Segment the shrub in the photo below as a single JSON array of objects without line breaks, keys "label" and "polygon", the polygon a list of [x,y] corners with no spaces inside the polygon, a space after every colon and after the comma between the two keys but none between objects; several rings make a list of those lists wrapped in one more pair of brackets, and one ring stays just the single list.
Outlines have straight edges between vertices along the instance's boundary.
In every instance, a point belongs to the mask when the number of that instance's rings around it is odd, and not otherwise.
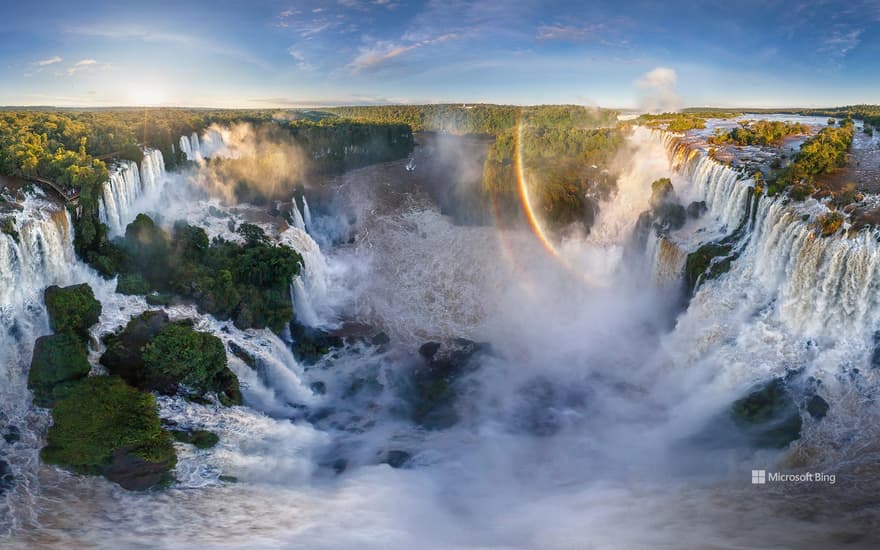
[{"label": "shrub", "polygon": [[90,327],[98,322],[102,309],[100,302],[95,299],[94,294],[90,286],[86,283],[62,288],[55,286],[47,287],[44,292],[44,299],[50,319],[50,324],[55,332],[70,332],[86,339],[88,338]]}]

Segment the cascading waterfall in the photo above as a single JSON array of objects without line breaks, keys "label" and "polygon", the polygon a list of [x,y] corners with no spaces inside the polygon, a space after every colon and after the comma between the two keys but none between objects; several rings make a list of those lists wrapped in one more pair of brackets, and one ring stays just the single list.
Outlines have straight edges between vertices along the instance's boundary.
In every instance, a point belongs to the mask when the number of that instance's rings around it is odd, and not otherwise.
[{"label": "cascading waterfall", "polygon": [[132,161],[121,161],[111,172],[109,181],[103,183],[103,192],[101,201],[99,205],[99,219],[109,226],[111,234],[120,234],[125,226],[127,215],[136,197],[140,195],[141,189],[140,175],[136,163]]},{"label": "cascading waterfall", "polygon": [[294,200],[292,208],[292,213],[294,220],[294,226],[290,227],[280,235],[279,242],[294,249],[302,256],[304,265],[302,273],[292,281],[292,294],[294,302],[294,306],[298,321],[308,326],[316,326],[327,323],[331,308],[330,299],[330,274],[326,259],[322,253],[319,246],[306,230],[301,216]]},{"label": "cascading waterfall", "polygon": [[165,168],[163,154],[157,149],[146,149],[139,169],[134,161],[120,161],[111,172],[109,181],[104,183],[102,196],[99,206],[99,219],[110,227],[110,235],[118,235],[124,232],[125,227],[133,218],[136,213],[134,207],[137,200],[146,194],[160,191],[165,177]]},{"label": "cascading waterfall", "polygon": [[194,131],[190,136],[181,136],[179,140],[181,150],[185,153],[187,160],[196,162],[200,162],[217,154],[223,154],[225,147],[225,141],[222,133],[219,128],[212,126],[206,130],[201,137]]},{"label": "cascading waterfall", "polygon": [[291,214],[294,227],[304,232],[306,231],[306,227],[304,219],[297,205],[295,197],[292,200]]},{"label": "cascading waterfall", "polygon": [[303,195],[303,213],[302,215],[304,223],[305,230],[310,233],[314,232],[313,231],[312,218],[307,199],[305,195]]},{"label": "cascading waterfall", "polygon": [[38,442],[38,433],[45,429],[46,416],[31,409],[27,384],[29,365],[35,339],[49,332],[48,321],[42,301],[42,292],[47,285],[69,283],[76,264],[72,243],[72,225],[67,211],[33,197],[28,197],[17,217],[16,229],[18,237],[0,233],[0,420],[19,429],[22,440],[16,444],[7,444],[0,457],[9,464],[16,482],[8,492],[0,491],[0,536],[9,529],[33,519],[35,491]]}]

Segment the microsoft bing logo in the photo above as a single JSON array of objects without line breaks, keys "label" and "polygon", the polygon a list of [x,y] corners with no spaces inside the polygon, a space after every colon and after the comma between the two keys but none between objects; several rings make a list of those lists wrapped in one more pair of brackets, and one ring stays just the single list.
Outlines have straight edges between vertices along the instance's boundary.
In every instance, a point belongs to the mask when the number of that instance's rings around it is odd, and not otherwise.
[{"label": "microsoft bing logo", "polygon": [[752,470],[752,476],[751,480],[752,484],[766,484],[766,470]]}]

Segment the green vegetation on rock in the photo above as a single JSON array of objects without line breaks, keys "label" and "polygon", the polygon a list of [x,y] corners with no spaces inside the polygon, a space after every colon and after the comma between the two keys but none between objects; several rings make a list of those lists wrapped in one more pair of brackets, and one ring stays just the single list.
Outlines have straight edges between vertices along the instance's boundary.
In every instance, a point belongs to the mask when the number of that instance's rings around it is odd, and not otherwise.
[{"label": "green vegetation on rock", "polygon": [[83,340],[71,333],[62,333],[39,337],[35,342],[32,360],[28,376],[28,387],[32,390],[35,404],[39,406],[51,406],[55,399],[55,389],[66,382],[74,381],[86,377],[90,370],[86,345]]},{"label": "green vegetation on rock", "polygon": [[88,339],[90,327],[98,322],[102,309],[101,303],[95,299],[93,291],[87,283],[62,288],[57,286],[47,287],[44,292],[44,299],[48,312],[52,329],[57,333],[70,332],[79,336],[84,339]]},{"label": "green vegetation on rock", "polygon": [[128,489],[143,490],[170,480],[170,471],[177,462],[170,434],[161,427],[155,398],[151,395],[132,388],[116,377],[97,376],[86,378],[67,388],[65,394],[52,409],[53,423],[47,434],[47,445],[40,454],[44,462],[60,466],[81,474],[102,475]]},{"label": "green vegetation on rock", "polygon": [[805,124],[780,121],[757,120],[759,121],[741,121],[739,127],[726,131],[718,129],[708,140],[709,144],[718,145],[732,144],[742,146],[756,145],[760,146],[779,145],[784,138],[792,135],[805,134],[809,132],[809,126]]},{"label": "green vegetation on rock", "polygon": [[225,348],[221,340],[211,334],[194,330],[190,322],[185,321],[171,322],[165,312],[156,310],[147,312],[132,319],[120,333],[105,338],[106,351],[99,361],[113,374],[118,376],[133,386],[146,391],[155,391],[162,394],[173,395],[184,389],[188,397],[201,398],[207,393],[216,392],[221,402],[226,405],[236,405],[242,403],[237,377],[228,369]]},{"label": "green vegetation on rock", "polygon": [[688,288],[691,294],[704,282],[715,278],[729,270],[734,259],[733,248],[730,244],[709,243],[702,246],[687,256],[685,267],[686,279]]},{"label": "green vegetation on rock", "polygon": [[194,430],[190,431],[182,430],[172,430],[171,434],[174,440],[182,443],[194,445],[197,449],[206,449],[214,447],[219,441],[219,436],[212,432],[203,430]]}]

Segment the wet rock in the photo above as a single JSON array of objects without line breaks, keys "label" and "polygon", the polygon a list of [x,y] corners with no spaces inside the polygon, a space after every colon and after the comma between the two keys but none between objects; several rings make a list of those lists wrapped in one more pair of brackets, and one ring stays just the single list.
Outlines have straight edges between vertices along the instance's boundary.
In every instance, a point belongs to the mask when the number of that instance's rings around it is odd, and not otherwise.
[{"label": "wet rock", "polygon": [[312,364],[316,362],[326,355],[332,350],[343,346],[344,342],[342,337],[323,330],[305,326],[295,322],[291,322],[289,326],[293,342],[291,349],[297,359],[302,362],[308,364]]},{"label": "wet rock", "polygon": [[219,436],[212,432],[204,430],[171,430],[171,434],[174,440],[182,443],[194,445],[197,449],[206,449],[214,447],[219,441]]},{"label": "wet rock", "polygon": [[76,335],[67,333],[57,334],[39,337],[35,342],[32,360],[28,377],[28,387],[32,390],[35,404],[44,407],[50,407],[54,402],[54,391],[57,386],[64,383],[78,380],[87,376],[91,368],[88,361],[86,344]]},{"label": "wet rock", "polygon": [[438,342],[428,342],[419,347],[419,354],[424,358],[430,361],[439,350],[442,344]]},{"label": "wet rock", "polygon": [[664,203],[675,200],[675,193],[674,188],[669,178],[661,178],[652,182],[651,207],[655,209]]},{"label": "wet rock", "polygon": [[548,379],[541,376],[532,380],[518,391],[521,398],[521,402],[514,416],[514,430],[541,437],[551,436],[556,434],[565,426],[567,414],[572,411],[583,410],[586,406],[587,401],[586,396],[580,389],[555,385]]},{"label": "wet rock", "polygon": [[257,361],[256,357],[255,357],[242,347],[233,341],[228,341],[228,347],[231,353],[236,357],[242,360],[246,365],[252,369],[256,369]]},{"label": "wet rock", "polygon": [[370,341],[371,345],[376,346],[382,346],[386,345],[390,343],[390,338],[384,331],[379,333],[372,337]]},{"label": "wet rock", "polygon": [[0,459],[0,496],[14,487],[15,483],[14,475],[11,466],[4,460]]},{"label": "wet rock", "polygon": [[665,203],[655,208],[654,213],[656,219],[655,226],[660,234],[665,234],[679,229],[685,225],[687,218],[687,214],[685,209],[682,205],[675,203]]},{"label": "wet rock", "polygon": [[698,218],[702,215],[706,213],[708,209],[705,201],[693,201],[688,205],[686,210],[688,217],[693,218]]},{"label": "wet rock", "polygon": [[400,450],[389,450],[381,462],[389,465],[393,468],[402,468],[411,460],[412,456],[410,453]]},{"label": "wet rock", "polygon": [[8,425],[3,431],[3,437],[6,442],[11,445],[16,443],[20,441],[21,437],[19,428],[13,425]]},{"label": "wet rock", "polygon": [[873,350],[871,360],[871,367],[876,369],[880,369],[880,331],[876,331],[873,336]]},{"label": "wet rock", "polygon": [[412,394],[410,398],[412,405],[412,420],[426,429],[444,429],[454,425],[460,420],[455,405],[458,394],[460,379],[463,375],[477,368],[477,356],[491,352],[489,345],[459,338],[447,343],[429,342],[420,346],[419,353],[424,362],[413,370],[411,380]]},{"label": "wet rock", "polygon": [[133,381],[136,386],[143,376],[144,364],[142,351],[145,345],[165,326],[171,322],[167,313],[161,310],[150,310],[130,320],[123,331],[118,334],[108,336],[104,338],[106,349],[99,362],[112,373],[120,376],[124,379]]},{"label": "wet rock", "polygon": [[313,392],[320,395],[324,395],[326,392],[326,383],[318,381],[311,384],[310,387]]},{"label": "wet rock", "polygon": [[731,416],[736,426],[740,428],[750,441],[758,447],[781,448],[800,438],[802,423],[800,412],[783,379],[777,378],[754,390],[745,397],[734,402],[731,408]]},{"label": "wet rock", "polygon": [[137,491],[143,491],[154,487],[168,485],[173,479],[169,469],[174,464],[169,460],[156,462],[147,460],[138,454],[132,449],[118,449],[113,454],[110,463],[102,468],[101,472],[107,479],[116,483],[128,490]]},{"label": "wet rock", "polygon": [[806,402],[806,411],[816,420],[820,420],[826,416],[830,406],[825,399],[818,395],[814,395]]},{"label": "wet rock", "polygon": [[219,481],[226,483],[236,483],[240,480],[237,477],[233,476],[224,475],[220,475],[218,478]]}]

